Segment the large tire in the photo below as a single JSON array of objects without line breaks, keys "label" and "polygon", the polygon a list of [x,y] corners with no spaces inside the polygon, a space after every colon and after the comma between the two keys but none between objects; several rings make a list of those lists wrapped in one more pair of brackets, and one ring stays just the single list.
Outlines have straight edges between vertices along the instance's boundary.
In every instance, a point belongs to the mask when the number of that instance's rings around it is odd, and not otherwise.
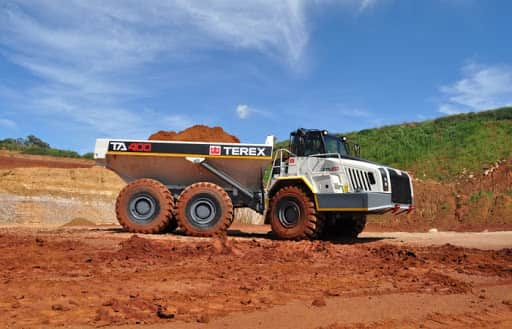
[{"label": "large tire", "polygon": [[176,218],[180,227],[184,230],[187,235],[206,237],[225,233],[233,221],[233,207],[231,199],[224,189],[214,183],[204,182],[200,182],[188,186],[180,195],[177,202],[176,211]]},{"label": "large tire", "polygon": [[287,186],[280,189],[272,198],[270,202],[269,214],[271,227],[273,232],[278,238],[283,239],[301,240],[304,239],[316,239],[320,234],[323,227],[323,218],[317,215],[314,203],[310,197],[300,187],[294,186]]},{"label": "large tire", "polygon": [[339,216],[333,215],[331,218],[333,219],[331,223],[326,227],[326,231],[327,235],[330,235],[345,238],[356,238],[363,231],[366,224],[367,217],[365,215],[361,215]]},{"label": "large tire", "polygon": [[175,219],[173,215],[174,204],[172,195],[165,185],[153,179],[139,179],[130,183],[123,188],[119,194],[116,203],[116,215],[119,222],[124,228],[131,232],[138,233],[159,233],[164,232],[167,228],[175,226]]}]

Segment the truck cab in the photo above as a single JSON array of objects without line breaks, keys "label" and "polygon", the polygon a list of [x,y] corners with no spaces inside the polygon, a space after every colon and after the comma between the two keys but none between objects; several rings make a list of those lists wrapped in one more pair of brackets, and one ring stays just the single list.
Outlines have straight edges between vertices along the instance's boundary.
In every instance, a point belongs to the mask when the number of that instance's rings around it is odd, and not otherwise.
[{"label": "truck cab", "polygon": [[[267,219],[273,226],[274,231],[281,231],[278,226],[291,226],[295,220],[300,221],[298,215],[308,210],[297,207],[294,211],[279,208],[284,204],[293,205],[293,198],[303,203],[307,200],[311,203],[318,223],[333,223],[337,226],[343,226],[348,223],[357,222],[358,229],[353,230],[352,235],[357,235],[364,226],[367,214],[379,214],[390,212],[397,214],[413,211],[413,190],[410,177],[406,172],[359,158],[359,145],[348,143],[347,138],[329,134],[326,130],[306,129],[300,128],[290,134],[289,148],[277,150],[274,160],[272,174],[268,182],[269,212]],[[276,198],[282,189],[290,190],[290,187],[301,196],[289,196],[290,202],[280,203]],[[287,218],[287,214],[293,217]]]},{"label": "truck cab", "polygon": [[345,136],[341,137],[329,133],[325,130],[307,130],[302,128],[295,131],[290,134],[290,143],[289,145],[290,151],[298,156],[308,156],[326,154],[339,154],[343,156],[359,156],[358,151],[360,147],[356,144],[350,145]]}]

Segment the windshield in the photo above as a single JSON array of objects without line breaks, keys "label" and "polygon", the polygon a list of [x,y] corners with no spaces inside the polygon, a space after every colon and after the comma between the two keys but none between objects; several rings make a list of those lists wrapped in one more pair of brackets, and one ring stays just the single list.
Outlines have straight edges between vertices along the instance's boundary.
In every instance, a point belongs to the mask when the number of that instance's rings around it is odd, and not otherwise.
[{"label": "windshield", "polygon": [[345,145],[345,143],[339,138],[335,136],[331,135],[324,135],[324,141],[325,145],[326,153],[337,153],[343,156],[344,156],[348,155]]}]

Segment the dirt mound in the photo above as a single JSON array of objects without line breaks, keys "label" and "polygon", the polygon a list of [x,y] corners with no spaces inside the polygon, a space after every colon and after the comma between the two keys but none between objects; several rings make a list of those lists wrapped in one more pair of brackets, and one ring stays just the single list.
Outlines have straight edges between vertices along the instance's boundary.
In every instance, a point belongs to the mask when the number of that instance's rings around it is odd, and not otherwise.
[{"label": "dirt mound", "polygon": [[512,228],[512,159],[500,161],[489,167],[483,168],[481,173],[465,173],[454,182],[439,182],[428,180],[413,180],[415,209],[410,215],[403,215],[395,216],[390,214],[382,216],[371,216],[367,230],[382,231],[427,231],[432,228],[436,228],[440,230],[469,231],[498,230],[506,230]]},{"label": "dirt mound", "polygon": [[237,243],[230,240],[225,236],[215,237],[206,242],[199,242],[193,245],[184,244],[171,241],[167,242],[155,241],[151,239],[144,238],[137,235],[132,235],[129,239],[120,243],[120,249],[116,252],[117,259],[124,259],[141,257],[148,258],[165,258],[165,261],[173,262],[177,259],[190,258],[201,256],[211,257],[217,255],[240,255],[237,248]]},{"label": "dirt mound", "polygon": [[82,226],[92,227],[97,225],[93,222],[87,219],[80,217],[78,217],[73,219],[67,223],[61,226],[65,227]]},{"label": "dirt mound", "polygon": [[159,242],[148,239],[142,238],[137,235],[132,235],[129,239],[124,241],[120,243],[120,250],[118,250],[116,254],[119,259],[138,258],[161,258],[170,255],[172,248],[167,246]]},{"label": "dirt mound", "polygon": [[148,138],[152,140],[185,141],[212,142],[240,143],[240,140],[235,136],[231,135],[226,132],[220,127],[209,127],[205,125],[195,125],[180,132],[168,131],[159,131],[153,134]]}]

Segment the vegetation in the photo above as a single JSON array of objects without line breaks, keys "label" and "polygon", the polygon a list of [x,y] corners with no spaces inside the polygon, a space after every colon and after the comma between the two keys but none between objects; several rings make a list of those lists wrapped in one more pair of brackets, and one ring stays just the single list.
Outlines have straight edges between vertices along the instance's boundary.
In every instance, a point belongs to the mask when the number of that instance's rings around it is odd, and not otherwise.
[{"label": "vegetation", "polygon": [[477,202],[484,197],[488,199],[492,199],[494,195],[493,192],[489,191],[481,190],[476,192],[475,192],[470,195],[470,200],[472,203],[476,203]]},{"label": "vegetation", "polygon": [[[417,123],[407,123],[341,134],[347,136],[350,142],[359,144],[361,148],[361,157],[373,161],[413,172],[418,178],[431,178],[439,180],[452,180],[464,172],[478,172],[495,162],[512,156],[512,107],[506,107],[482,112],[453,115]],[[282,141],[276,144],[276,149],[288,147],[288,141]]]},{"label": "vegetation", "polygon": [[479,172],[485,167],[499,160],[512,156],[512,106],[483,112],[454,115],[417,123],[411,123],[364,130],[347,134],[350,141],[361,144],[361,157],[395,167],[413,171],[419,178],[432,178],[440,180],[452,179],[464,172]]},{"label": "vegetation", "polygon": [[34,135],[30,135],[25,138],[19,138],[15,139],[11,138],[0,140],[0,149],[19,152],[23,154],[42,155],[53,156],[58,157],[81,158],[92,159],[92,153],[87,153],[82,156],[78,153],[74,151],[69,150],[65,150],[53,148],[50,145]]}]

